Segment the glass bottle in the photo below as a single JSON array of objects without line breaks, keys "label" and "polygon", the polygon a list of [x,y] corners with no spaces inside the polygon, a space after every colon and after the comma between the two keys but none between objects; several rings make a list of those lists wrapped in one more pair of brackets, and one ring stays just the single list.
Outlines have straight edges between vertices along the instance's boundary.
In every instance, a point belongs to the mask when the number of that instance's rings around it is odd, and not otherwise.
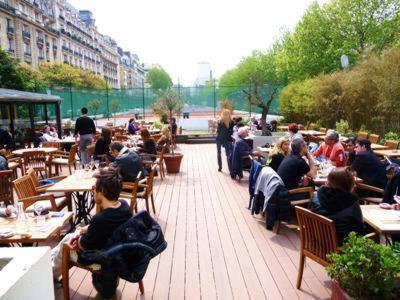
[{"label": "glass bottle", "polygon": [[18,203],[17,212],[17,218],[15,224],[15,233],[18,234],[26,234],[28,231],[28,222],[27,217],[24,211],[23,203]]}]

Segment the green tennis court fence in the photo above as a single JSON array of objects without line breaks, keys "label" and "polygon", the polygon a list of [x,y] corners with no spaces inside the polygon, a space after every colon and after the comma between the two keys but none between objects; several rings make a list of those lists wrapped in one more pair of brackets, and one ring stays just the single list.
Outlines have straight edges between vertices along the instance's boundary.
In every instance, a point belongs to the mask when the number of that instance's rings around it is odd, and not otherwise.
[{"label": "green tennis court fence", "polygon": [[[58,86],[54,86],[49,89],[49,94],[60,96],[62,100],[61,105],[61,110],[62,118],[74,119],[80,115],[80,109],[87,106],[91,115],[95,114],[89,103],[94,100],[98,100],[100,104],[96,114],[105,117],[110,116],[114,111],[118,114],[129,113],[137,113],[141,115],[151,113],[151,105],[157,101],[157,91],[151,88],[113,89],[82,89]],[[251,87],[241,86],[209,86],[205,87],[174,87],[173,89],[178,95],[179,99],[183,102],[188,104],[191,112],[206,112],[219,114],[220,106],[221,99],[229,99],[233,104],[235,111],[249,112],[254,113],[261,113],[261,109],[253,105],[249,105],[247,93],[251,91]],[[279,94],[283,86],[275,86],[270,85],[259,88],[259,93],[264,99],[268,99],[275,88],[278,88],[278,92],[274,96],[270,109],[270,114],[279,114],[279,106],[278,104]]]}]

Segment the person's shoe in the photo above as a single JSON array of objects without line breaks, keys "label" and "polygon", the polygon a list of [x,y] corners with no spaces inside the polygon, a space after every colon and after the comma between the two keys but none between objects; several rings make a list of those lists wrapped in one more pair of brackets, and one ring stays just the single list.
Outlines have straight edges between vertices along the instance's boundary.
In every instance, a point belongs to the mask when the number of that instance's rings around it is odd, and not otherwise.
[{"label": "person's shoe", "polygon": [[218,172],[221,172],[222,170],[222,168],[220,166],[218,169]]}]

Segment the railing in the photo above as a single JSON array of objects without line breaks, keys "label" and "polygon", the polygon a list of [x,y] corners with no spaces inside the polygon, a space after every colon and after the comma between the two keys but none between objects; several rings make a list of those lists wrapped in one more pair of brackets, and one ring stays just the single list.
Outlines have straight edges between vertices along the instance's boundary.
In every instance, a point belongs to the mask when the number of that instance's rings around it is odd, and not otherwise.
[{"label": "railing", "polygon": [[36,37],[38,38],[36,40],[38,44],[42,44],[43,46],[44,40],[44,39],[40,37]]},{"label": "railing", "polygon": [[22,32],[22,36],[29,39],[31,38],[31,36],[30,32],[26,31],[23,30]]},{"label": "railing", "polygon": [[31,53],[27,52],[24,52],[24,56],[27,57],[31,57]]},{"label": "railing", "polygon": [[10,26],[8,26],[7,29],[7,33],[15,34],[14,33],[14,28]]},{"label": "railing", "polygon": [[6,3],[4,2],[0,2],[0,8],[2,8],[10,12],[15,13],[15,8],[14,8]]},{"label": "railing", "polygon": [[8,52],[13,53],[15,52],[15,50],[10,48],[9,47]]}]

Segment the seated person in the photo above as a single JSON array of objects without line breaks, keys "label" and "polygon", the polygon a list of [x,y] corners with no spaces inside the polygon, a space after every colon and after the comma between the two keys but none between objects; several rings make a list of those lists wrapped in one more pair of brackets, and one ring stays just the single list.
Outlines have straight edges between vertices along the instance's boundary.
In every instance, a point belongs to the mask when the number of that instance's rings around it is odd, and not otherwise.
[{"label": "seated person", "polygon": [[106,127],[103,127],[102,129],[100,138],[96,141],[94,153],[94,160],[103,160],[104,156],[109,154],[110,149],[109,147],[111,143],[111,139],[112,133],[111,129]]},{"label": "seated person", "polygon": [[316,213],[323,215],[334,221],[339,244],[342,245],[344,239],[353,231],[359,234],[364,234],[364,229],[363,218],[357,194],[353,193],[355,185],[355,178],[353,173],[347,168],[340,167],[332,170],[329,174],[327,180],[327,184],[320,187],[317,192],[319,205],[315,210]]},{"label": "seated person", "polygon": [[55,140],[59,140],[59,137],[57,131],[55,127],[50,127],[50,133],[49,133]]},{"label": "seated person", "polygon": [[57,141],[58,139],[58,138],[53,137],[51,133],[51,128],[49,127],[51,126],[45,125],[43,129],[43,133],[42,138],[41,136],[42,141],[49,142]]},{"label": "seated person", "polygon": [[6,151],[3,149],[1,149],[0,152],[0,171],[4,171],[9,169],[8,166],[8,161],[6,157]]},{"label": "seated person", "polygon": [[[75,232],[66,235],[62,240],[52,251],[53,278],[58,281],[61,275],[62,253],[63,244],[67,243],[70,249],[75,251],[96,250],[104,248],[108,240],[116,229],[132,217],[130,208],[126,201],[119,200],[119,196],[122,188],[122,180],[116,169],[112,168],[104,168],[95,173],[96,183],[94,193],[94,199],[96,204],[100,206],[102,210],[93,217],[88,225],[81,228],[77,228]],[[93,282],[96,289],[101,292],[97,283],[101,280],[96,280],[93,276]],[[112,285],[117,287],[117,277]],[[74,255],[70,258],[74,259]]]},{"label": "seated person", "polygon": [[119,168],[123,181],[131,182],[135,181],[136,178],[139,172],[143,171],[141,160],[138,154],[132,151],[131,151],[120,142],[114,142],[110,144],[110,152],[111,156],[115,158],[115,162],[109,164],[115,168]]},{"label": "seated person", "polygon": [[129,121],[128,128],[128,133],[131,134],[136,134],[137,131],[139,131],[139,127],[136,122],[135,118],[131,118]]},{"label": "seated person", "polygon": [[[290,190],[296,188],[301,187],[301,180],[304,175],[313,178],[315,177],[317,173],[316,168],[313,161],[312,155],[308,151],[306,142],[302,139],[294,139],[291,144],[291,152],[288,156],[284,158],[279,167],[277,172],[280,177],[284,183],[286,188]],[[302,158],[303,156],[307,156],[308,163]]]},{"label": "seated person", "polygon": [[351,165],[354,162],[356,154],[355,152],[355,148],[357,139],[356,137],[351,137],[346,140],[346,152],[345,152],[347,156],[347,165]]},{"label": "seated person", "polygon": [[[140,130],[140,133],[143,144],[139,144],[138,146],[138,150],[140,153],[144,153],[156,155],[157,154],[156,145],[155,141],[154,140],[151,136],[148,130],[148,129],[145,128]],[[152,159],[155,160],[155,158]]]},{"label": "seated person", "polygon": [[[356,172],[358,177],[362,179],[365,184],[380,188],[381,189],[385,189],[386,184],[387,180],[386,175],[386,171],[384,165],[380,161],[378,157],[371,151],[371,142],[365,139],[361,139],[356,142],[355,153],[356,153],[354,161],[351,166]],[[364,191],[358,191],[360,196],[367,196]],[[369,197],[373,194],[368,193]]]},{"label": "seated person", "polygon": [[0,148],[4,147],[9,149],[13,148],[14,144],[12,136],[9,132],[8,130],[0,128]]},{"label": "seated person", "polygon": [[271,132],[277,132],[277,128],[278,122],[276,120],[272,120],[268,125],[267,123],[267,130]]},{"label": "seated person", "polygon": [[314,157],[318,158],[318,157],[322,156],[322,158],[326,160],[330,160],[333,166],[339,167],[344,166],[346,160],[345,157],[344,149],[342,145],[339,140],[339,135],[333,131],[329,131],[326,136],[324,141],[314,153]]},{"label": "seated person", "polygon": [[178,128],[176,122],[176,118],[171,118],[170,121],[169,129],[171,133],[173,139],[177,134],[177,130]]},{"label": "seated person", "polygon": [[276,173],[281,163],[286,156],[288,156],[290,147],[290,143],[288,139],[289,138],[283,137],[278,140],[278,141],[273,149],[269,154],[269,156],[271,160],[269,164],[270,168],[271,167]]},{"label": "seated person", "polygon": [[166,147],[166,153],[169,153],[169,149],[170,137],[169,129],[167,127],[163,127],[161,133],[162,134],[160,138],[159,138],[157,142],[157,146],[161,147],[164,146]]},{"label": "seated person", "polygon": [[303,137],[301,133],[299,132],[299,128],[297,124],[295,123],[293,123],[288,126],[288,138],[291,143],[294,139],[303,139]]},{"label": "seated person", "polygon": [[246,127],[240,127],[238,130],[238,137],[234,145],[230,155],[230,170],[231,178],[235,178],[237,174],[241,178],[243,177],[242,170],[245,168],[250,168],[251,164],[251,160],[246,157],[252,155],[259,156],[261,154],[257,151],[253,151],[245,139],[248,135],[248,131]]}]

